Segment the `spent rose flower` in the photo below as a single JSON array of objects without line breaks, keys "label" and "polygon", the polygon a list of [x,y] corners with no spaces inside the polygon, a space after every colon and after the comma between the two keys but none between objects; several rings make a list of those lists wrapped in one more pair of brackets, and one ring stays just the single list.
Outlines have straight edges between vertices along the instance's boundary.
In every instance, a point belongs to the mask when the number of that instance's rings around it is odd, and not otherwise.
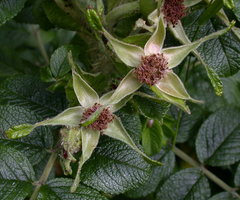
[{"label": "spent rose flower", "polygon": [[63,155],[64,165],[68,174],[72,174],[71,165],[70,167],[71,162],[75,162],[74,154],[81,150],[82,154],[79,160],[77,174],[71,188],[71,192],[74,192],[78,186],[80,181],[80,173],[83,165],[91,156],[99,141],[101,134],[105,135],[124,142],[137,152],[147,161],[152,164],[161,165],[161,163],[151,159],[138,148],[129,135],[123,126],[119,118],[113,114],[115,112],[125,105],[131,96],[126,97],[117,102],[112,102],[111,99],[112,94],[118,95],[112,91],[104,95],[100,98],[93,88],[77,73],[77,68],[73,61],[71,53],[68,54],[69,62],[72,67],[73,85],[74,91],[81,106],[72,107],[67,109],[53,118],[44,120],[33,125],[29,124],[24,124],[13,127],[6,131],[6,135],[10,138],[15,139],[28,135],[35,127],[50,125],[61,125],[65,127],[60,130],[61,136],[61,144],[63,148]]},{"label": "spent rose flower", "polygon": [[[167,23],[164,19],[163,13],[161,13],[159,17],[153,17],[152,21],[158,24],[157,25],[156,29],[143,48],[133,44],[126,43],[115,38],[104,29],[103,28],[103,33],[108,40],[112,48],[123,63],[133,68],[122,81],[111,98],[111,102],[117,103],[123,98],[133,93],[140,88],[143,84],[147,84],[159,98],[174,104],[189,113],[191,113],[185,102],[187,100],[194,102],[198,102],[191,98],[179,77],[173,72],[173,68],[177,67],[189,53],[199,47],[203,42],[217,37],[227,32],[230,28],[227,28],[211,34],[196,41],[180,46],[165,48],[163,48],[166,32]],[[154,15],[157,13],[155,10]]]},{"label": "spent rose flower", "polygon": [[174,26],[177,25],[180,19],[185,16],[186,13],[185,12],[184,0],[165,0],[162,6],[162,11],[164,15],[164,19],[165,19],[167,23]]}]

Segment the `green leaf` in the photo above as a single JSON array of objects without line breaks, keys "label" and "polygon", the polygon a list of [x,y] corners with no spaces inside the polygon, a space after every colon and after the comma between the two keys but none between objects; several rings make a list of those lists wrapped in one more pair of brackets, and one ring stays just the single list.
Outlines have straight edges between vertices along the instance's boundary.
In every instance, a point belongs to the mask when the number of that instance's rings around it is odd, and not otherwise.
[{"label": "green leaf", "polygon": [[167,179],[169,175],[171,175],[174,169],[175,163],[175,157],[174,153],[170,151],[165,150],[160,152],[160,157],[159,161],[165,164],[161,167],[157,166],[153,167],[153,168],[150,175],[145,183],[139,187],[126,193],[128,197],[133,198],[139,198],[144,197],[154,192],[157,188],[160,185]]},{"label": "green leaf", "polygon": [[74,47],[70,45],[64,45],[55,50],[51,56],[50,61],[50,66],[52,74],[55,77],[61,77],[70,71],[71,69],[69,65],[68,58],[68,53],[69,51],[74,49]]},{"label": "green leaf", "polygon": [[58,7],[54,1],[43,0],[43,8],[47,17],[51,23],[57,26],[58,27],[66,29],[75,30],[79,30],[81,25],[74,21],[74,20],[71,16],[66,13],[60,8]]},{"label": "green leaf", "polygon": [[[29,158],[32,164],[36,164],[41,161],[41,160],[46,154],[45,148],[51,148],[53,141],[52,135],[50,129],[45,127],[41,127],[36,129],[29,135],[23,138],[16,140],[5,139],[1,132],[0,135],[0,144],[5,144],[9,146],[17,149]],[[15,125],[27,123],[34,123],[41,120],[41,117],[35,112],[29,109],[18,106],[0,106],[0,129],[4,131]]]},{"label": "green leaf", "polygon": [[161,163],[151,159],[152,158],[150,158],[138,148],[123,126],[120,120],[116,118],[115,118],[111,124],[109,124],[109,126],[104,132],[104,134],[108,136],[121,141],[127,144],[128,145],[141,155],[145,160],[151,164],[156,165],[162,165]]},{"label": "green leaf", "polygon": [[90,158],[94,150],[97,146],[99,141],[100,136],[100,132],[99,131],[95,131],[91,129],[87,128],[82,128],[81,131],[82,149],[82,154],[79,161],[77,173],[73,184],[71,187],[71,192],[75,192],[79,184],[80,180],[80,175],[82,168],[82,167],[86,161]]},{"label": "green leaf", "polygon": [[228,104],[233,105],[239,107],[240,87],[239,89],[240,81],[240,72],[239,72],[233,76],[226,78],[224,78],[222,79],[224,88],[224,97],[226,100]]},{"label": "green leaf", "polygon": [[210,198],[209,200],[236,200],[240,198],[235,197],[231,194],[226,192],[222,192],[222,193],[217,194]]},{"label": "green leaf", "polygon": [[157,3],[153,0],[140,0],[139,3],[141,15],[142,14],[146,19],[147,17],[152,11],[156,9],[157,5]]},{"label": "green leaf", "polygon": [[3,132],[11,127],[21,124],[33,124],[46,118],[55,115],[61,111],[65,105],[63,96],[49,93],[46,90],[47,85],[40,82],[36,77],[26,76],[14,76],[11,78],[7,79],[0,84],[0,142],[9,146],[17,149],[29,158],[30,162],[34,165],[41,161],[46,155],[45,149],[51,148],[53,144],[53,139],[52,134],[49,128],[43,127],[38,128],[34,130],[31,134],[23,138],[16,140],[11,140],[4,137]]},{"label": "green leaf", "polygon": [[113,26],[114,25],[120,20],[124,18],[126,18],[126,16],[132,15],[139,11],[139,3],[138,1],[134,1],[132,0],[131,2],[127,2],[122,4],[117,7],[116,7],[109,12],[106,16],[106,21],[109,26]]},{"label": "green leaf", "polygon": [[[240,62],[239,53],[240,55],[240,42],[236,36],[230,31],[228,33],[216,39],[211,40],[202,44],[198,49],[203,59],[209,67],[213,69],[219,76],[229,76],[235,74],[240,68],[238,63]],[[222,22],[216,19],[211,20],[206,24],[200,27],[196,21],[201,13],[201,11],[197,11],[190,14],[182,20],[183,24],[184,24],[184,28],[188,36],[191,41],[198,39],[210,33],[212,33],[219,29],[223,28]]]},{"label": "green leaf", "polygon": [[111,35],[105,30],[104,29],[104,34],[105,36],[109,41],[113,48],[113,49],[121,61],[127,65],[132,67],[136,67],[140,64],[141,60],[141,58],[144,54],[144,52],[142,48],[138,46],[131,44],[126,43],[119,40],[115,38]]},{"label": "green leaf", "polygon": [[129,190],[137,187],[141,184],[145,182],[149,176],[150,170],[150,165],[146,163],[138,153],[133,150],[127,145],[122,142],[103,136],[101,139],[99,144],[92,156],[90,160],[83,166],[81,179],[83,183],[99,191],[110,194],[118,194],[123,193]]},{"label": "green leaf", "polygon": [[3,0],[1,1],[0,2],[0,25],[4,24],[4,23],[17,15],[23,8],[26,1],[27,0]]},{"label": "green leaf", "polygon": [[236,16],[239,22],[240,20],[240,2],[238,0],[234,0],[235,5],[235,9],[234,7],[233,11]]},{"label": "green leaf", "polygon": [[240,110],[236,108],[232,107],[225,107],[216,112],[209,117],[202,125],[199,131],[196,141],[196,150],[199,160],[204,163],[214,166],[230,165],[240,160],[240,146],[239,142],[240,136],[239,132],[240,118]]},{"label": "green leaf", "polygon": [[165,199],[170,200],[205,200],[209,198],[210,196],[210,189],[209,184],[207,179],[203,176],[201,171],[197,169],[191,168],[192,169],[188,169],[182,170],[171,176],[167,180],[162,186],[157,194],[157,196],[156,200],[161,200]]},{"label": "green leaf", "polygon": [[140,136],[142,129],[142,124],[140,118],[140,117],[136,111],[133,105],[129,104],[127,104],[127,105],[116,113],[116,115],[120,118],[122,123],[129,134],[130,133],[132,137],[136,136]]},{"label": "green leaf", "polygon": [[1,83],[0,88],[0,104],[2,105],[7,104],[25,107],[33,111],[38,115],[42,117],[42,119],[58,114],[65,106],[65,100],[62,95],[56,94],[51,93],[46,91],[48,85],[43,83],[38,79],[36,77],[24,75],[20,76],[15,76],[7,79]]},{"label": "green leaf", "polygon": [[169,108],[170,104],[164,101],[159,100],[158,102],[155,101],[144,97],[138,96],[136,96],[133,98],[136,103],[137,108],[140,110],[141,114],[142,114],[146,117],[150,119],[162,120],[163,118],[166,114]]},{"label": "green leaf", "polygon": [[5,132],[8,138],[15,139],[23,137],[28,135],[33,131],[34,127],[34,125],[28,124],[20,124],[22,125],[18,125],[13,127],[9,129]]},{"label": "green leaf", "polygon": [[145,151],[147,155],[151,156],[156,154],[159,153],[162,147],[166,142],[166,138],[164,136],[162,128],[160,122],[156,120],[152,121],[154,122],[150,121],[148,122],[154,124],[147,124],[144,128],[142,132],[142,143],[144,150]]},{"label": "green leaf", "polygon": [[4,180],[0,179],[0,199],[5,200],[25,200],[28,195],[31,194],[32,188],[32,184],[30,183],[25,182],[21,181],[11,180]]},{"label": "green leaf", "polygon": [[122,40],[124,41],[124,42],[137,45],[143,48],[145,44],[146,44],[148,40],[151,36],[151,34],[149,33],[139,33],[141,34],[130,35]]},{"label": "green leaf", "polygon": [[[180,121],[178,134],[176,139],[177,143],[183,143],[190,139],[196,135],[196,132],[204,119],[206,114],[204,112],[201,108],[197,106],[193,106],[192,108],[191,106],[191,115],[190,115],[186,113],[182,113],[182,116]],[[176,109],[175,117],[176,121],[178,117],[178,113]]]},{"label": "green leaf", "polygon": [[202,25],[206,23],[210,18],[217,14],[217,13],[223,6],[223,4],[224,0],[215,0],[214,2],[209,5],[209,6],[203,13],[200,17],[199,20],[199,24]]},{"label": "green leaf", "polygon": [[207,72],[208,76],[215,91],[216,95],[221,96],[223,93],[223,84],[220,78],[216,72],[211,68],[210,68],[207,66],[205,66],[205,68]]},{"label": "green leaf", "polygon": [[16,150],[5,145],[0,144],[0,179],[15,180],[30,181],[34,181],[35,179],[35,174],[31,165],[27,158],[21,153]]},{"label": "green leaf", "polygon": [[[211,82],[214,89],[215,89],[215,93],[219,96],[221,96],[223,92],[223,87],[222,82],[220,79],[220,78],[216,72],[206,64],[197,50],[195,50],[193,51],[196,56],[199,60],[204,66],[207,72],[209,78]],[[182,44],[186,44],[191,43],[191,42],[186,34],[182,25],[180,21],[175,27],[171,26],[170,29],[171,33],[172,32],[176,39],[178,39]]]},{"label": "green leaf", "polygon": [[107,200],[107,198],[102,195],[97,191],[91,188],[86,186],[80,185],[74,193],[70,193],[70,187],[72,183],[71,179],[62,178],[58,178],[50,181],[45,185],[41,187],[40,192],[37,199],[40,200]]},{"label": "green leaf", "polygon": [[202,65],[197,65],[192,69],[191,74],[191,76],[189,76],[188,80],[185,85],[188,89],[188,91],[194,99],[199,99],[204,102],[203,104],[199,104],[199,107],[205,111],[210,112],[214,112],[225,105],[226,105],[224,98],[220,97],[215,94],[210,82]]},{"label": "green leaf", "polygon": [[234,183],[238,188],[240,185],[240,164],[239,164],[236,171],[234,178]]}]

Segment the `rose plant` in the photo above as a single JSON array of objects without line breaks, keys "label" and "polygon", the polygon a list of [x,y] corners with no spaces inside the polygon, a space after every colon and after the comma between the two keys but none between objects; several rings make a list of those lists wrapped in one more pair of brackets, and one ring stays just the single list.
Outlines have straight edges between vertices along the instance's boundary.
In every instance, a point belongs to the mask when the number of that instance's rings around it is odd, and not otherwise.
[{"label": "rose plant", "polygon": [[0,199],[13,200],[37,200],[66,199],[105,200],[109,199],[180,200],[227,200],[240,199],[239,191],[240,181],[240,130],[240,110],[239,106],[240,86],[239,66],[240,60],[240,5],[237,0],[93,0],[33,0],[5,0],[0,2],[0,125]]}]

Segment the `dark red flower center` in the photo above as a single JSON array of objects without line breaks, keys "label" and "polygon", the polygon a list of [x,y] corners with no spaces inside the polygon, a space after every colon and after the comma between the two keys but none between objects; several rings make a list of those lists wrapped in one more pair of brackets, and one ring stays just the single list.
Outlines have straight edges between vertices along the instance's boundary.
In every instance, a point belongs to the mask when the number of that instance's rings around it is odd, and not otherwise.
[{"label": "dark red flower center", "polygon": [[[109,108],[104,108],[101,112],[97,119],[94,122],[87,126],[87,128],[90,128],[94,130],[101,131],[107,128],[109,123],[113,121],[114,117],[114,115],[110,112]],[[86,109],[84,112],[82,117],[81,122],[86,120],[95,112],[101,107],[103,106],[95,102],[95,104],[91,107]]]},{"label": "dark red flower center", "polygon": [[183,0],[165,0],[163,7],[163,9],[164,17],[168,24],[172,24],[173,26],[177,25],[179,20],[186,15],[185,11],[185,7],[183,3],[185,1]]},{"label": "dark red flower center", "polygon": [[159,80],[163,78],[165,74],[167,69],[168,69],[167,65],[168,63],[166,59],[163,54],[153,54],[148,56],[144,56],[141,58],[141,62],[140,66],[135,69],[135,74],[140,82],[143,83],[145,83],[149,85],[153,85],[157,83]]}]

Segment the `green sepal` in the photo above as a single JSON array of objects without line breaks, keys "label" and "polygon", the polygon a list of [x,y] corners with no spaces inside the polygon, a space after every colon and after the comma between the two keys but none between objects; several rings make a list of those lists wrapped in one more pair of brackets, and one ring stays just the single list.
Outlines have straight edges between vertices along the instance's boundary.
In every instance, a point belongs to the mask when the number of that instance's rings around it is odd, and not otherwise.
[{"label": "green sepal", "polygon": [[164,21],[164,19],[162,15],[159,16],[157,27],[155,31],[148,41],[147,42],[144,47],[144,51],[145,55],[149,55],[154,54],[161,53],[161,50],[163,46],[166,34],[166,25]]},{"label": "green sepal", "polygon": [[158,87],[154,86],[151,86],[151,89],[159,98],[168,102],[175,105],[181,109],[189,114],[191,114],[189,107],[186,104],[186,100],[177,98],[169,95],[161,91]]},{"label": "green sepal", "polygon": [[186,44],[181,46],[166,48],[162,50],[163,55],[164,54],[168,61],[168,66],[170,69],[175,67],[179,65],[190,52],[195,50],[196,49],[203,43],[209,40],[214,39],[226,33],[232,28],[235,23],[234,21],[229,25],[230,26],[226,28],[213,33],[198,40],[191,43]]},{"label": "green sepal", "polygon": [[99,131],[95,131],[91,129],[83,128],[81,129],[82,147],[82,154],[79,160],[77,173],[73,184],[71,187],[70,191],[73,192],[75,192],[80,182],[80,175],[83,164],[90,158],[99,141],[100,135]]},{"label": "green sepal", "polygon": [[95,90],[78,74],[76,70],[77,69],[75,63],[74,63],[71,51],[70,51],[68,55],[69,64],[70,64],[72,68],[73,84],[74,91],[77,97],[79,102],[82,106],[88,108],[95,104],[93,103],[98,103],[99,101],[99,97]]},{"label": "green sepal", "polygon": [[109,99],[108,104],[116,104],[118,103],[126,97],[130,95],[139,89],[142,85],[139,81],[135,76],[134,74],[134,70],[131,70],[123,79],[120,83],[119,85],[112,95]]},{"label": "green sepal", "polygon": [[108,128],[104,131],[104,134],[108,136],[121,141],[125,143],[131,147],[134,150],[142,156],[144,160],[149,163],[155,165],[162,166],[162,163],[159,162],[154,160],[149,157],[139,149],[127,132],[121,122],[116,116],[112,123],[110,123]]},{"label": "green sepal", "polygon": [[113,49],[121,61],[127,65],[132,67],[136,67],[140,64],[141,60],[141,57],[144,56],[144,52],[142,48],[138,46],[131,44],[126,43],[115,38],[111,35],[104,29],[103,31],[104,35],[109,41]]},{"label": "green sepal", "polygon": [[34,125],[30,124],[22,124],[20,125],[15,126],[11,128],[10,128],[5,132],[8,138],[15,139],[17,139],[28,135],[32,132],[35,127]]}]

